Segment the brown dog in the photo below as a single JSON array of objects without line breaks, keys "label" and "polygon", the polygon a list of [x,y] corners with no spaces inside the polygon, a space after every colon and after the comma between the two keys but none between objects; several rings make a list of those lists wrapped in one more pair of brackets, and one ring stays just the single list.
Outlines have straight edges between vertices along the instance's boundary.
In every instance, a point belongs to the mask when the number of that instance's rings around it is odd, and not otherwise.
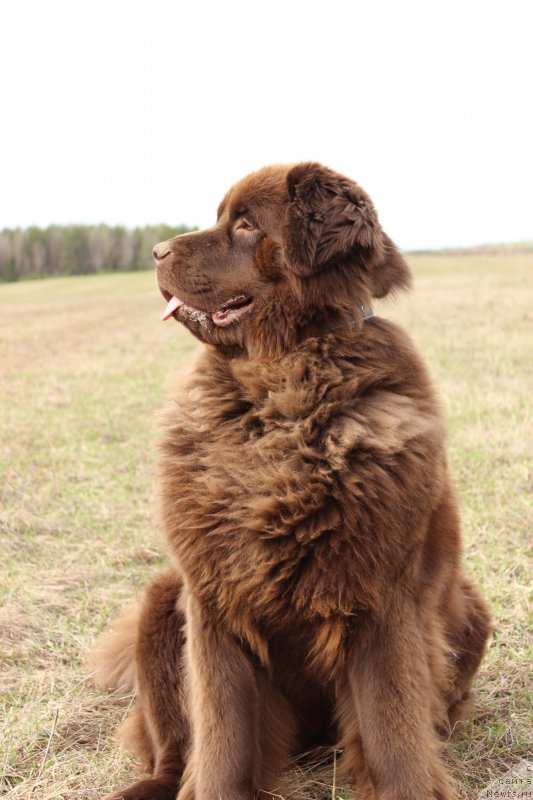
[{"label": "brown dog", "polygon": [[292,756],[316,744],[337,743],[361,798],[380,800],[447,800],[455,796],[439,759],[439,736],[465,708],[490,629],[486,606],[461,571],[458,515],[446,463],[443,422],[428,376],[408,337],[395,324],[371,315],[371,300],[410,285],[409,267],[380,226],[369,197],[355,183],[315,163],[261,169],[233,187],[221,203],[215,227],[160,243],[154,249],[159,286],[168,304],[164,319],[173,316],[207,345],[188,384],[165,414],[160,470],[162,516],[175,570],[152,583],[137,616],[123,619],[101,647],[100,683],[135,687],[139,699],[126,733],[153,775],[112,796],[136,800],[214,800],[251,800],[259,791],[276,792],[281,771]]}]

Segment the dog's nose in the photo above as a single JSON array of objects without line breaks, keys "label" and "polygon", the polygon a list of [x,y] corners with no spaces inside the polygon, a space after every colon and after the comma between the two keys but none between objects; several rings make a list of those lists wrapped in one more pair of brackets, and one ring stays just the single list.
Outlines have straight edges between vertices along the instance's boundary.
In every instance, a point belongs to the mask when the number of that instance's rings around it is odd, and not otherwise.
[{"label": "dog's nose", "polygon": [[162,242],[154,246],[152,253],[154,259],[156,263],[163,261],[170,253],[170,248],[168,242]]}]

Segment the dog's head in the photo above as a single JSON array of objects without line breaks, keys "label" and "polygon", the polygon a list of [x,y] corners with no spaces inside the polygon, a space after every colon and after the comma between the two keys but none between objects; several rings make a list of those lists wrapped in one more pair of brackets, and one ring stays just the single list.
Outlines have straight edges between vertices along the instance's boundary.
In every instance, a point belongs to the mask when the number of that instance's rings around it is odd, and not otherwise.
[{"label": "dog's head", "polygon": [[362,307],[392,291],[408,287],[410,279],[409,269],[396,247],[383,231],[369,197],[356,183],[316,163],[304,163],[293,166],[267,167],[244,178],[228,192],[219,207],[216,225],[206,230],[185,234],[156,245],[154,252],[159,286],[168,304],[164,317],[174,316],[204,342],[253,354],[274,355],[310,335],[316,335],[360,318]]}]

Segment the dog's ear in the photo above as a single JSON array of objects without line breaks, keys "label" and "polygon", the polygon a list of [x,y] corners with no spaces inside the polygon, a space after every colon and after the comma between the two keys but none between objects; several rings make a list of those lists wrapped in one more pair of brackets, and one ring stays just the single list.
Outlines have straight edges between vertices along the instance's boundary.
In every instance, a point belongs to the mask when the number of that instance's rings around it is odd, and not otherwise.
[{"label": "dog's ear", "polygon": [[333,264],[348,261],[368,272],[371,294],[375,297],[384,297],[390,290],[406,288],[410,285],[410,272],[399,251],[382,230],[370,198],[356,183],[319,164],[310,162],[297,165],[290,170],[287,177],[288,204],[283,231],[283,239],[285,258],[290,268],[298,274],[304,276],[319,272]]},{"label": "dog's ear", "polygon": [[370,275],[372,291],[372,297],[381,298],[392,292],[400,291],[409,289],[412,284],[412,276],[409,267],[398,249],[388,236],[382,231],[381,258],[370,265]]}]

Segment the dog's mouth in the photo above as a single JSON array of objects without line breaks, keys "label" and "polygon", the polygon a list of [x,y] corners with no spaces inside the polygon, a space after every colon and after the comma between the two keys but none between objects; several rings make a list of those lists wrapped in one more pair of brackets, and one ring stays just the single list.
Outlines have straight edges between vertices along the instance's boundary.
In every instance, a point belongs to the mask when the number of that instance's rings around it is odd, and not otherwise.
[{"label": "dog's mouth", "polygon": [[163,321],[173,317],[178,320],[184,316],[195,322],[205,323],[209,317],[215,326],[224,327],[240,320],[252,307],[254,303],[252,296],[241,294],[230,299],[213,311],[209,312],[191,306],[165,290],[161,289],[163,295],[168,304],[162,316]]}]

